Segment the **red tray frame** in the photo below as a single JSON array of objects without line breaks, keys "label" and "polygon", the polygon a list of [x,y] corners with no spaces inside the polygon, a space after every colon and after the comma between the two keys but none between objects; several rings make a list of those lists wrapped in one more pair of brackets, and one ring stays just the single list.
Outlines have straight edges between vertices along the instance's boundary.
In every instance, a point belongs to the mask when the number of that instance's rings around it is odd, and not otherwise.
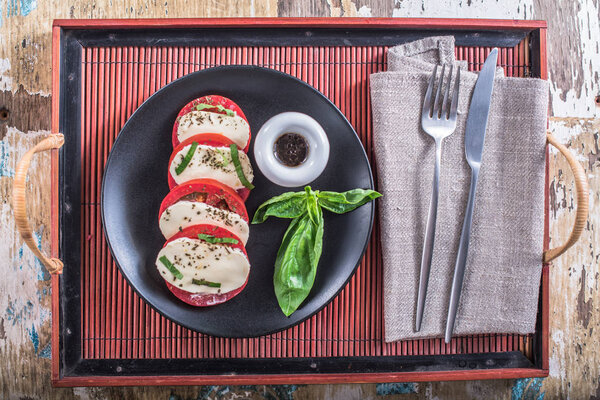
[{"label": "red tray frame", "polygon": [[[341,374],[337,373],[264,375],[258,374],[239,376],[232,375],[174,376],[69,376],[61,369],[60,352],[60,305],[59,276],[52,275],[52,382],[54,386],[87,386],[110,385],[115,386],[138,385],[260,384],[315,383],[355,383],[405,381],[410,382],[448,380],[499,379],[548,376],[549,367],[549,353],[548,349],[549,327],[549,264],[544,264],[542,270],[540,303],[541,309],[541,368],[520,368],[427,372],[367,373]],[[539,54],[534,54],[538,59],[540,78],[547,79],[546,54],[546,32],[547,26],[545,21],[488,20],[466,19],[443,19],[357,18],[332,19],[327,18],[229,18],[225,19],[153,19],[109,20],[54,20],[52,33],[53,49],[52,100],[52,133],[59,133],[60,89],[60,54],[61,34],[63,29],[85,30],[106,29],[182,28],[233,27],[249,24],[259,28],[286,27],[319,28],[323,27],[424,29],[435,30],[490,30],[494,31],[529,30],[534,31],[538,41]],[[59,257],[59,156],[56,150],[52,152],[51,167],[52,181],[51,202],[51,256]],[[549,247],[549,206],[548,185],[545,185],[544,250]],[[546,183],[549,179],[549,167],[546,161]]]}]

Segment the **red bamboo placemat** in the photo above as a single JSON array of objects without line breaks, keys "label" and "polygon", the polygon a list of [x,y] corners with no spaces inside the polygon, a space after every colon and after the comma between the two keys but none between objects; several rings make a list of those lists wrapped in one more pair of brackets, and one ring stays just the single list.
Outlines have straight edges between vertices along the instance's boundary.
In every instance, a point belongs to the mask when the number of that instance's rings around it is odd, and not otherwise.
[{"label": "red bamboo placemat", "polygon": [[[171,81],[191,72],[220,65],[237,64],[257,65],[282,71],[305,81],[323,93],[342,111],[357,131],[368,155],[372,160],[372,140],[370,106],[368,95],[368,75],[386,69],[386,46],[282,47],[83,47],[81,63],[81,122],[82,130],[81,153],[82,198],[81,207],[81,335],[82,357],[88,359],[205,358],[259,358],[433,355],[520,351],[531,359],[533,350],[532,336],[498,334],[476,335],[455,338],[447,345],[440,339],[406,341],[390,344],[383,342],[382,297],[382,270],[378,241],[379,229],[375,223],[371,241],[356,274],[333,302],[308,320],[283,332],[252,339],[230,339],[211,337],[183,328],[157,313],[138,297],[122,276],[112,259],[103,235],[100,212],[100,191],[104,166],[112,144],[127,119],[144,100]],[[514,47],[501,49],[498,64],[505,68],[507,76],[529,76],[531,72],[528,38]],[[468,61],[470,70],[479,70],[491,47],[456,47],[456,59]]]}]

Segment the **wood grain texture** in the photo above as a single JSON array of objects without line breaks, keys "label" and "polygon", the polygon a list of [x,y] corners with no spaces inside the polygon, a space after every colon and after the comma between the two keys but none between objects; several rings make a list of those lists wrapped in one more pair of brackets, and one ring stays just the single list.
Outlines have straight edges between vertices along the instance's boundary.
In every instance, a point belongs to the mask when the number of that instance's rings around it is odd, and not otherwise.
[{"label": "wood grain texture", "polygon": [[[536,1],[534,6],[536,18],[546,19],[550,28],[548,32],[548,55],[549,78],[551,82],[552,114],[550,129],[556,137],[572,151],[585,168],[590,186],[590,207],[589,218],[581,239],[575,246],[553,262],[550,279],[551,294],[550,299],[550,376],[545,381],[541,389],[554,398],[567,398],[579,399],[598,398],[600,394],[599,342],[600,314],[599,289],[600,235],[598,231],[600,224],[600,153],[599,148],[600,108],[593,100],[600,92],[600,80],[598,73],[600,66],[599,48],[600,44],[600,5],[596,0],[562,1],[553,4],[543,1]],[[550,227],[551,247],[567,239],[569,233],[568,225],[574,221],[575,185],[564,158],[552,151],[550,158]]]},{"label": "wood grain texture", "polygon": [[[22,132],[35,131],[49,128],[48,121],[48,117],[50,114],[50,97],[41,95],[32,95],[27,92],[21,84],[14,93],[10,90],[0,91],[0,140],[2,140],[8,131],[8,127],[13,127]],[[7,114],[2,115],[3,111]]]},{"label": "wood grain texture", "polygon": [[[596,0],[473,0],[457,2],[440,2],[436,0],[228,0],[170,1],[120,0],[91,0],[56,2],[28,0],[0,0],[0,110],[5,106],[10,112],[8,121],[0,122],[0,254],[2,275],[13,274],[16,279],[0,280],[0,398],[57,399],[218,399],[251,398],[300,399],[333,398],[345,399],[374,398],[426,399],[443,398],[479,399],[560,398],[586,399],[600,396],[600,300],[598,283],[600,255],[598,227],[600,223],[600,166],[599,109],[591,100],[600,93],[599,20],[600,3]],[[363,16],[537,18],[548,20],[549,70],[552,87],[552,107],[551,132],[572,150],[584,165],[590,181],[590,218],[580,242],[553,263],[551,275],[551,345],[550,378],[518,380],[361,385],[202,387],[51,389],[50,384],[49,277],[19,239],[15,231],[10,209],[10,188],[16,160],[46,135],[50,129],[49,96],[51,85],[50,73],[51,25],[53,18],[84,18],[278,16]],[[564,158],[553,152],[551,156],[551,245],[564,242],[572,225],[574,214],[574,184]],[[50,212],[49,155],[39,155],[34,159],[28,183],[29,211],[37,243],[48,252]]]},{"label": "wood grain texture", "polygon": [[600,5],[597,0],[561,0],[554,2],[548,2],[544,0],[535,0],[535,18],[548,20],[548,58],[549,78],[552,84],[552,111],[554,116],[563,118],[576,117],[596,118],[600,117],[600,108],[594,100],[596,96],[600,95],[600,52],[599,48],[600,16]]}]

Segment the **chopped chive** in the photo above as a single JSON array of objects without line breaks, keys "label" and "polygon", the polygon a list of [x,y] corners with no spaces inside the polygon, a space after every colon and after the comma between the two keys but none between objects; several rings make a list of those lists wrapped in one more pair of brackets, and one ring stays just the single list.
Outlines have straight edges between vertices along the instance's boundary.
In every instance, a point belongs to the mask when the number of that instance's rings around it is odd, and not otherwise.
[{"label": "chopped chive", "polygon": [[183,274],[170,262],[166,256],[161,256],[159,259],[172,274],[178,279],[183,279]]},{"label": "chopped chive", "polygon": [[201,103],[201,104],[196,105],[196,110],[201,111],[208,108],[215,108],[216,106],[208,104]]},{"label": "chopped chive", "polygon": [[216,237],[212,235],[204,234],[200,233],[202,234],[198,234],[198,238],[205,241],[213,244],[218,243],[224,243],[237,244],[240,242],[239,241],[233,238],[227,237]]},{"label": "chopped chive", "polygon": [[177,167],[175,171],[177,175],[180,175],[185,169],[191,160],[195,152],[198,145],[198,143],[194,141],[192,143],[190,148],[182,161]]},{"label": "chopped chive", "polygon": [[196,110],[201,111],[205,109],[212,109],[216,108],[218,110],[222,112],[223,112],[227,113],[225,114],[232,117],[236,115],[237,114],[233,111],[228,109],[221,105],[213,105],[201,103],[201,104],[196,105]]},{"label": "chopped chive", "polygon": [[243,185],[245,187],[249,189],[254,189],[255,186],[247,180],[246,176],[245,176],[239,159],[238,148],[236,144],[231,144],[230,146],[232,161],[235,167],[236,172],[240,181]]},{"label": "chopped chive", "polygon": [[229,161],[224,153],[218,148],[216,148],[217,152],[222,156],[223,160],[222,166],[223,165],[225,167],[229,165]]},{"label": "chopped chive", "polygon": [[198,285],[202,285],[210,287],[219,288],[221,287],[221,283],[217,282],[213,282],[203,279],[197,280],[199,279],[192,279],[192,283]]}]

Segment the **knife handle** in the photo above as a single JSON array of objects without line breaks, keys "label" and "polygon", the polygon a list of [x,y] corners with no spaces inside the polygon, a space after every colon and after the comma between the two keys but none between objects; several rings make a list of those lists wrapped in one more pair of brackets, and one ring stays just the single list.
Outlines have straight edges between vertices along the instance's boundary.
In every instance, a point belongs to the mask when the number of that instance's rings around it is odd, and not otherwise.
[{"label": "knife handle", "polygon": [[455,322],[458,307],[462,288],[464,275],[468,253],[472,220],[479,170],[479,165],[475,168],[472,168],[471,182],[468,200],[462,230],[452,285],[445,335],[445,342],[449,343],[451,339]]}]

